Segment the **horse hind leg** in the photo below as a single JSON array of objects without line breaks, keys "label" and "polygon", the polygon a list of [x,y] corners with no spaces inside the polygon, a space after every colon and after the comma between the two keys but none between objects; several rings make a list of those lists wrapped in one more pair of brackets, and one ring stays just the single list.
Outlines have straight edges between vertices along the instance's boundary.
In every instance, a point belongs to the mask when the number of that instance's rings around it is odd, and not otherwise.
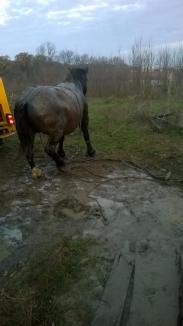
[{"label": "horse hind leg", "polygon": [[31,133],[27,139],[26,146],[25,150],[26,158],[31,168],[32,172],[32,177],[34,178],[38,178],[42,176],[43,174],[41,169],[35,166],[34,158],[34,154],[33,149],[34,145],[35,133]]},{"label": "horse hind leg", "polygon": [[28,136],[30,137],[27,137],[27,143],[26,141],[25,152],[26,158],[32,170],[35,166],[34,157],[33,149],[34,145],[34,141],[35,135],[34,133]]},{"label": "horse hind leg", "polygon": [[91,156],[89,157],[94,157],[96,152],[91,143],[88,129],[89,123],[88,111],[88,107],[86,107],[83,113],[83,115],[81,123],[81,129],[83,133],[84,138],[87,148],[87,155]]},{"label": "horse hind leg", "polygon": [[55,162],[57,167],[60,167],[64,166],[64,162],[62,158],[60,157],[56,151],[57,143],[58,145],[59,139],[56,137],[49,137],[48,141],[45,147],[45,151]]},{"label": "horse hind leg", "polygon": [[62,159],[65,158],[65,152],[63,148],[64,138],[64,137],[63,135],[59,142],[58,151],[57,152],[58,154]]}]

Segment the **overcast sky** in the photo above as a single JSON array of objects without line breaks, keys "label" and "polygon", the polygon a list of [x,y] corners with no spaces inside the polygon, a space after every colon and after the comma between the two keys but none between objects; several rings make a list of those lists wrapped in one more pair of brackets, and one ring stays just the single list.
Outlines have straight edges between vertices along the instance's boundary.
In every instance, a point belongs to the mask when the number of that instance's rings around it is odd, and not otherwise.
[{"label": "overcast sky", "polygon": [[183,41],[183,0],[0,0],[0,54],[7,54],[11,56],[23,51],[34,53],[36,48],[42,43],[48,41],[53,42],[56,46],[57,50],[71,49],[80,53],[88,53],[94,55],[115,55],[122,51],[127,51],[135,40],[141,38],[152,41],[154,46],[158,46],[164,44],[176,45]]}]

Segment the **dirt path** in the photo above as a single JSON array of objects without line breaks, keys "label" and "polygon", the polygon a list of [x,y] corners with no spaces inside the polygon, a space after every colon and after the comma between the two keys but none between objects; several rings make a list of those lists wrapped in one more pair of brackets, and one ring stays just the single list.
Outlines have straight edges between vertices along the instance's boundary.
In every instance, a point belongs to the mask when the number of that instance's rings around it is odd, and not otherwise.
[{"label": "dirt path", "polygon": [[[65,172],[57,173],[53,164],[48,164],[46,171],[46,179],[34,182],[29,176],[27,169],[22,170],[20,177],[11,176],[1,183],[0,212],[0,258],[1,264],[0,271],[2,276],[7,269],[12,268],[36,246],[45,241],[52,241],[58,235],[73,238],[95,239],[97,243],[96,256],[101,258],[105,253],[105,258],[112,262],[116,254],[120,253],[128,264],[135,263],[135,270],[128,317],[117,325],[140,326],[158,326],[162,325],[171,326],[177,325],[177,319],[179,312],[179,296],[180,278],[178,273],[177,256],[183,245],[183,194],[179,189],[160,185],[148,176],[122,164],[108,162],[91,162],[69,164]],[[99,292],[98,301],[90,302],[93,307],[93,318],[102,298],[103,288]]]}]

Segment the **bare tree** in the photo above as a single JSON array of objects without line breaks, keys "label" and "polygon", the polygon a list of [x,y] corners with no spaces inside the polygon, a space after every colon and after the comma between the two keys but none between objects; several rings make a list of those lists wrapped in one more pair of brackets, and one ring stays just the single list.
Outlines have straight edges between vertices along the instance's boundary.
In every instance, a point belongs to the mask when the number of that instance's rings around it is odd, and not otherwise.
[{"label": "bare tree", "polygon": [[42,57],[46,57],[48,59],[46,60],[53,61],[55,59],[56,55],[56,48],[54,44],[50,42],[47,42],[42,44],[37,48],[36,53],[37,55]]},{"label": "bare tree", "polygon": [[58,58],[59,62],[62,62],[60,63],[71,65],[69,64],[74,64],[74,57],[75,55],[73,51],[69,50],[64,50],[60,52],[57,58]]},{"label": "bare tree", "polygon": [[139,93],[141,93],[142,84],[142,80],[143,62],[143,55],[142,44],[142,40],[138,40],[140,41],[135,41],[135,42],[132,46],[131,50],[131,54],[129,58],[129,61],[131,65],[131,80],[133,91],[135,90]]}]

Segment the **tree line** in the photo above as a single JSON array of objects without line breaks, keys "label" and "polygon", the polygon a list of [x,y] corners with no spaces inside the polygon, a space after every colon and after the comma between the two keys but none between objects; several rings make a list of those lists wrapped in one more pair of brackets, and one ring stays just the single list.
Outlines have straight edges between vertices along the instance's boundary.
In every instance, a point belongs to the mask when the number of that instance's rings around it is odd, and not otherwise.
[{"label": "tree line", "polygon": [[149,43],[144,44],[141,40],[135,42],[132,46],[128,54],[124,56],[120,55],[108,57],[109,56],[92,56],[88,54],[79,54],[70,50],[57,51],[54,44],[47,42],[39,46],[34,55],[26,52],[22,52],[16,55],[12,61],[8,55],[0,56],[0,75],[3,79],[10,98],[19,95],[26,86],[42,84],[55,85],[63,80],[67,71],[70,66],[89,66],[88,87],[88,95],[98,97],[115,96],[119,97],[126,96],[146,96],[178,95],[182,95],[183,85],[183,45],[172,48],[166,46],[161,48],[156,49]]}]

